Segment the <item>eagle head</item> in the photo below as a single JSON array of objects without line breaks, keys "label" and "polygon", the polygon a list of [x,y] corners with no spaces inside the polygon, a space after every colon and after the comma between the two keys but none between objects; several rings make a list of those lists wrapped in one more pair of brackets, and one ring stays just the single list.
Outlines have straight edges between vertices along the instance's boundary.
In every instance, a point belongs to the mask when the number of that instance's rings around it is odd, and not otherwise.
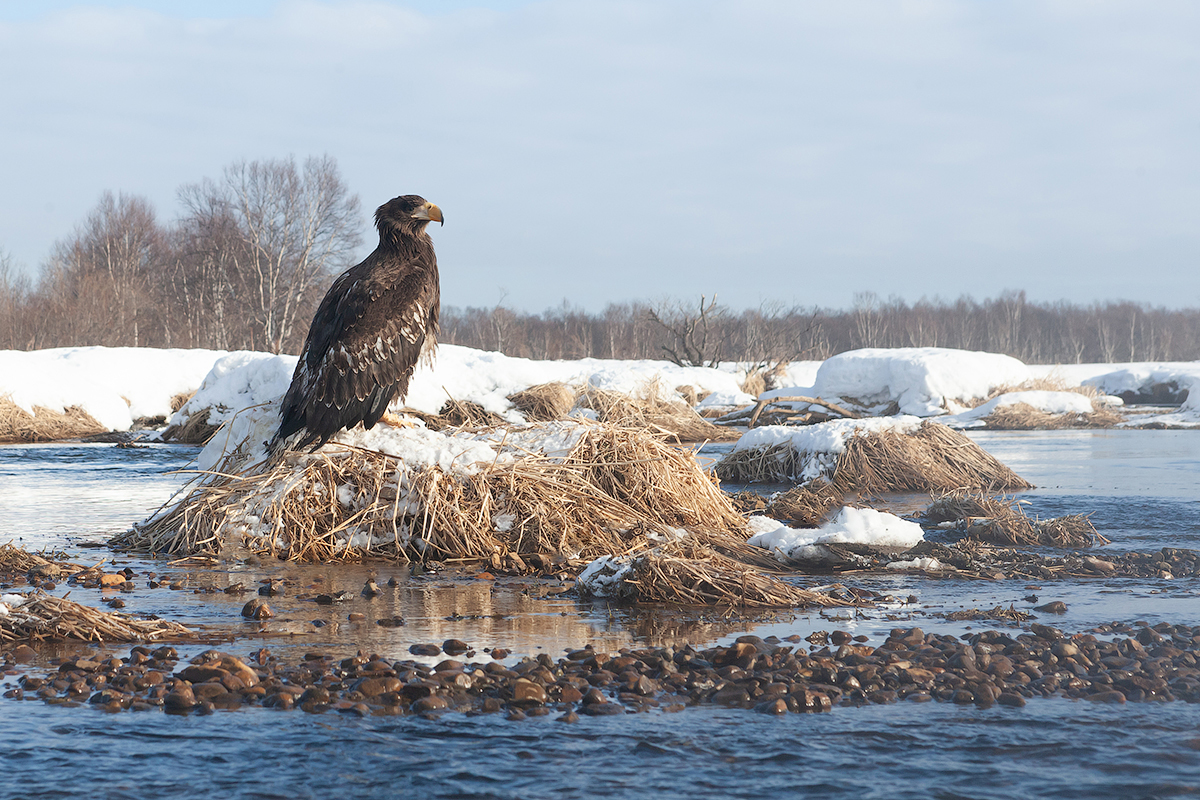
[{"label": "eagle head", "polygon": [[443,215],[439,207],[416,195],[404,195],[392,199],[380,206],[375,213],[376,225],[382,235],[386,234],[388,227],[419,234],[431,220],[444,224]]}]

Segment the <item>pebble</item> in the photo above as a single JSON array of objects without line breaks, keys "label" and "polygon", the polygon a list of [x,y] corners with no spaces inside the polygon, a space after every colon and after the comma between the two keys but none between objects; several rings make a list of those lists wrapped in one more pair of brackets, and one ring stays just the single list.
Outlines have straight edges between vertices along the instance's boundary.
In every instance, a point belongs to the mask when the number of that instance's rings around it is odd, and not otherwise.
[{"label": "pebble", "polygon": [[268,604],[259,598],[255,598],[246,603],[242,608],[241,615],[248,619],[261,620],[273,617],[274,613]]},{"label": "pebble", "polygon": [[1057,614],[1063,614],[1067,612],[1068,607],[1063,601],[1053,601],[1042,605],[1035,606],[1033,610],[1039,612]]},{"label": "pebble", "polygon": [[[774,715],[878,704],[937,701],[986,708],[996,705],[1018,709],[1037,697],[1064,697],[1113,704],[1181,700],[1200,703],[1200,626],[1114,623],[1075,636],[1036,622],[1027,632],[986,630],[963,638],[898,627],[877,647],[850,642],[812,652],[747,635],[728,647],[697,649],[685,644],[660,649],[624,649],[614,654],[574,649],[558,661],[545,654],[506,665],[496,660],[475,664],[447,658],[435,666],[363,653],[338,660],[319,652],[306,653],[296,664],[286,664],[261,649],[246,659],[211,649],[180,665],[174,647],[134,647],[125,659],[99,654],[62,659],[47,675],[23,674],[5,696],[14,699],[35,697],[52,704],[81,703],[112,712],[159,707],[171,713],[201,713],[256,705],[282,711],[297,708],[314,713],[332,709],[358,715],[409,712],[434,718],[445,712],[506,713],[512,721],[555,713],[558,720],[577,721],[580,715],[595,716],[716,704]],[[9,666],[37,653],[20,644],[5,652]],[[413,652],[440,651],[437,645],[413,645]]]}]

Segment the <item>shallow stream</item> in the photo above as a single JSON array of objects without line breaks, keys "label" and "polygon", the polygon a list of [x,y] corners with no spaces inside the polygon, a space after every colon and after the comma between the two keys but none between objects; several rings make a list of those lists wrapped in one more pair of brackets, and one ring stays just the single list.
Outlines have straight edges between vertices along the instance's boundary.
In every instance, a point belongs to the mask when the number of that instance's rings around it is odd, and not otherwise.
[{"label": "shallow stream", "polygon": [[[0,699],[0,797],[192,797],[203,795],[255,798],[355,797],[760,797],[773,795],[842,798],[1172,797],[1200,794],[1200,707],[1181,702],[1115,706],[1052,698],[1021,707],[981,709],[937,703],[835,708],[828,714],[773,717],[711,707],[561,723],[548,716],[519,722],[451,714],[436,719],[282,713],[254,708],[203,717],[101,712]],[[95,546],[160,505],[181,483],[190,448],[63,444],[0,447],[0,541],[14,540],[30,551],[51,546],[84,565],[104,558],[137,571],[137,591],[121,595],[130,611],[145,611],[237,638],[216,646],[240,656],[264,646],[281,655],[311,651],[352,654],[359,648],[393,658],[407,657],[408,645],[457,637],[477,648],[509,648],[513,658],[594,644],[599,649],[679,643],[707,645],[750,632],[765,638],[840,629],[880,642],[894,626],[961,635],[993,624],[948,622],[932,614],[971,608],[1032,607],[1028,596],[1067,602],[1067,614],[1041,620],[1071,632],[1114,620],[1199,624],[1196,579],[1048,582],[1032,590],[1025,581],[955,581],[910,576],[854,577],[854,583],[898,598],[866,613],[794,612],[745,619],[708,612],[616,609],[548,594],[553,585],[510,578],[490,581],[461,576],[409,576],[406,569],[387,565],[309,566],[235,563],[206,568],[117,555]],[[1116,549],[1200,548],[1200,433],[1188,431],[976,433],[975,440],[1040,488],[1022,494],[1036,516],[1087,513]],[[268,576],[290,581],[284,596],[269,599],[279,615],[264,625],[241,620],[240,607]],[[343,589],[354,594],[348,602],[319,607],[308,596]],[[367,577],[377,578],[385,592],[371,601],[357,594]],[[94,605],[102,593],[76,588],[71,598]],[[89,646],[76,645],[43,650],[45,659]],[[250,588],[246,595],[215,593],[236,582]],[[374,620],[402,616],[404,627],[384,628]],[[185,657],[213,644],[180,647]],[[348,612],[364,613],[364,621],[348,622]],[[152,575],[163,588],[144,588]]]}]

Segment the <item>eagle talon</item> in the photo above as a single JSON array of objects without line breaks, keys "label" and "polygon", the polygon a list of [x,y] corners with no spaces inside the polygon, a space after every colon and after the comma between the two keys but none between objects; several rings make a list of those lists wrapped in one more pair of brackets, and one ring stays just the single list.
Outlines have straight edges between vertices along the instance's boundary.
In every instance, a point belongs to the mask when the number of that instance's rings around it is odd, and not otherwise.
[{"label": "eagle talon", "polygon": [[420,427],[418,421],[410,417],[394,414],[386,413],[380,418],[380,422],[393,428],[412,429]]}]

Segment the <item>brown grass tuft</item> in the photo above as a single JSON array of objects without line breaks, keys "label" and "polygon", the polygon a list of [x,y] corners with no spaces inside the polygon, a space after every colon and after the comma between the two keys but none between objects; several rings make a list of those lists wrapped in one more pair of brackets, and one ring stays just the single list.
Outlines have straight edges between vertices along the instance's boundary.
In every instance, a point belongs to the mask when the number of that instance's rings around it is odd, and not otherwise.
[{"label": "brown grass tuft", "polygon": [[697,606],[726,606],[746,608],[780,608],[848,606],[852,604],[819,592],[807,590],[750,568],[746,564],[722,554],[708,547],[685,543],[665,546],[633,557],[631,574],[623,582],[626,599],[636,602]]},{"label": "brown grass tuft", "polygon": [[643,428],[662,435],[675,442],[732,441],[740,437],[740,432],[728,428],[714,425],[702,417],[690,406],[679,400],[661,398],[656,384],[650,383],[640,397],[590,388],[582,393],[577,402],[577,407],[593,410],[601,422],[624,428]]},{"label": "brown grass tuft", "polygon": [[1016,498],[1008,498],[960,489],[946,493],[935,499],[926,512],[925,519],[931,523],[956,522],[955,530],[963,534],[965,539],[1005,546],[1048,546],[1070,548],[1081,548],[1110,543],[1108,539],[1099,533],[1085,515],[1073,515],[1041,521],[1028,518]]},{"label": "brown grass tuft", "polygon": [[171,413],[173,414],[179,411],[191,398],[195,394],[195,390],[178,393],[171,398],[169,405]]},{"label": "brown grass tuft", "polygon": [[529,422],[551,421],[565,418],[571,410],[576,400],[577,392],[569,386],[560,382],[552,382],[533,386],[508,396],[508,399],[525,418]]},{"label": "brown grass tuft", "polygon": [[106,428],[80,407],[72,406],[60,412],[39,406],[34,406],[34,414],[30,414],[12,401],[10,396],[0,396],[0,443],[19,443],[52,441],[75,438],[105,432]]},{"label": "brown grass tuft", "polygon": [[844,506],[845,495],[826,481],[818,478],[803,486],[794,487],[775,496],[770,502],[765,512],[769,516],[779,520],[790,522],[801,527],[817,527],[827,520],[831,512]]},{"label": "brown grass tuft", "polygon": [[[944,491],[964,487],[1004,490],[1024,489],[1032,486],[964,435],[939,424],[927,421],[912,433],[905,434],[890,430],[858,432],[849,437],[830,474],[821,476],[840,493],[923,492]],[[798,451],[785,443],[767,448],[740,450],[729,454],[717,464],[716,471],[721,479],[743,483],[767,481],[799,481],[813,454]]]},{"label": "brown grass tuft", "polygon": [[745,544],[744,523],[712,478],[701,470],[692,455],[642,431],[590,424],[569,454],[559,461],[534,454],[468,474],[446,472],[437,467],[409,470],[398,459],[375,452],[349,448],[326,450],[311,456],[289,452],[256,475],[218,475],[193,489],[169,511],[113,540],[114,546],[172,554],[218,551],[232,539],[241,539],[253,551],[291,560],[326,561],[379,557],[420,560],[491,557],[495,554],[555,553],[585,560],[644,548],[653,536],[673,536],[677,527],[726,552],[755,557],[758,549]]},{"label": "brown grass tuft", "polygon": [[181,424],[171,425],[164,429],[161,435],[162,441],[170,441],[186,444],[205,445],[221,427],[221,424],[213,424],[209,422],[212,408],[204,408],[191,414],[185,418]]},{"label": "brown grass tuft", "polygon": [[986,429],[997,430],[1051,430],[1071,428],[1111,428],[1126,418],[1118,412],[1106,406],[1098,406],[1093,402],[1093,412],[1085,414],[1050,414],[1024,403],[1017,403],[998,407],[982,421]]},{"label": "brown grass tuft", "polygon": [[191,637],[191,631],[180,624],[163,620],[138,620],[128,615],[102,611],[62,598],[45,595],[39,592],[0,618],[0,641],[32,640],[39,641],[72,639],[93,642],[116,642],[155,641]]}]

